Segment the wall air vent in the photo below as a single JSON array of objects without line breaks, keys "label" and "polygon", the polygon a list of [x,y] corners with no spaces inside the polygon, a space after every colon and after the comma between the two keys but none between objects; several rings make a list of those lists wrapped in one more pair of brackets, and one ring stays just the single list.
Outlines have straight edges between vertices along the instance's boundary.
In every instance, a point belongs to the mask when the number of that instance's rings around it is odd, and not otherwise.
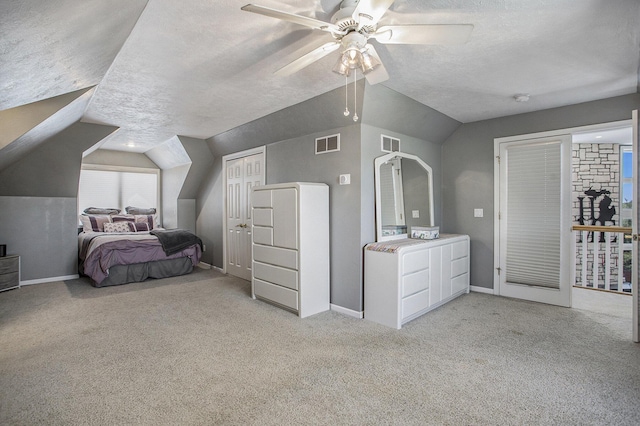
[{"label": "wall air vent", "polygon": [[315,154],[322,154],[330,152],[340,151],[340,134],[332,135],[315,139]]},{"label": "wall air vent", "polygon": [[384,152],[395,152],[400,151],[400,139],[384,135],[381,135],[381,150]]}]

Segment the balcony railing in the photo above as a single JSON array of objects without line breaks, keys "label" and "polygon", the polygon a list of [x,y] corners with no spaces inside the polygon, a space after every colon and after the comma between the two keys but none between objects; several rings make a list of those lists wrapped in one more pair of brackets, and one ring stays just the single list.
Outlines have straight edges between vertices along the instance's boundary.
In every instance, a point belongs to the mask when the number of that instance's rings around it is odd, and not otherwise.
[{"label": "balcony railing", "polygon": [[633,232],[631,227],[604,226],[574,225],[572,229],[576,234],[575,242],[576,264],[575,272],[576,278],[575,286],[630,294],[631,288],[631,246],[630,239],[625,242],[625,235],[629,235]]}]

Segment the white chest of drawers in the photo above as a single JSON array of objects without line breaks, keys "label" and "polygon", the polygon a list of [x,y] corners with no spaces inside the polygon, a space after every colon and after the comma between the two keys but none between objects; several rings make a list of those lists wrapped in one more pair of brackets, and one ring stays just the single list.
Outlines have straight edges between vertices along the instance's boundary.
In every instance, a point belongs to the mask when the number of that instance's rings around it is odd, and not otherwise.
[{"label": "white chest of drawers", "polygon": [[327,184],[294,182],[255,187],[252,192],[252,297],[261,299],[297,313],[301,318],[324,311],[329,310],[330,279],[329,272],[329,203],[328,188]]},{"label": "white chest of drawers", "polygon": [[364,317],[369,320],[398,329],[404,324],[469,291],[469,236],[444,234],[439,239],[426,241],[418,240],[397,240],[370,244],[365,247],[365,260]]}]

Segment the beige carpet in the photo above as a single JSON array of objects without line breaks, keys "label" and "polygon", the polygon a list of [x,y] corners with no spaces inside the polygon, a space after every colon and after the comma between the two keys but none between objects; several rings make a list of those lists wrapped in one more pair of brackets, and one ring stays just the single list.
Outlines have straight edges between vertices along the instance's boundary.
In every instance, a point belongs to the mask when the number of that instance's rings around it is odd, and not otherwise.
[{"label": "beige carpet", "polygon": [[413,425],[437,424],[466,425],[525,424],[640,425],[640,345],[631,342],[629,320],[585,311],[566,309],[473,293],[460,298],[408,324],[399,331],[329,311],[301,320],[292,314],[249,297],[249,283],[208,270],[199,270],[188,276],[100,289],[93,288],[83,279],[29,286],[0,294],[0,425],[185,425],[382,424]]}]

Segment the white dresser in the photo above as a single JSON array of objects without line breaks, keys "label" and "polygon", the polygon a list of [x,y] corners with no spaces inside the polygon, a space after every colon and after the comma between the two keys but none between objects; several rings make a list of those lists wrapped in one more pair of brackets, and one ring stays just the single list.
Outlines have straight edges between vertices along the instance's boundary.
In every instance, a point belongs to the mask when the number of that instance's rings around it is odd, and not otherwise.
[{"label": "white dresser", "polygon": [[364,317],[369,320],[398,329],[404,324],[469,291],[469,237],[465,235],[442,234],[439,239],[429,240],[402,239],[368,244],[365,248],[365,260]]},{"label": "white dresser", "polygon": [[254,187],[252,191],[252,215],[253,219],[252,232],[252,297],[261,299],[297,313],[301,318],[324,311],[329,310],[330,277],[329,272],[329,193],[327,184],[294,182]]}]

